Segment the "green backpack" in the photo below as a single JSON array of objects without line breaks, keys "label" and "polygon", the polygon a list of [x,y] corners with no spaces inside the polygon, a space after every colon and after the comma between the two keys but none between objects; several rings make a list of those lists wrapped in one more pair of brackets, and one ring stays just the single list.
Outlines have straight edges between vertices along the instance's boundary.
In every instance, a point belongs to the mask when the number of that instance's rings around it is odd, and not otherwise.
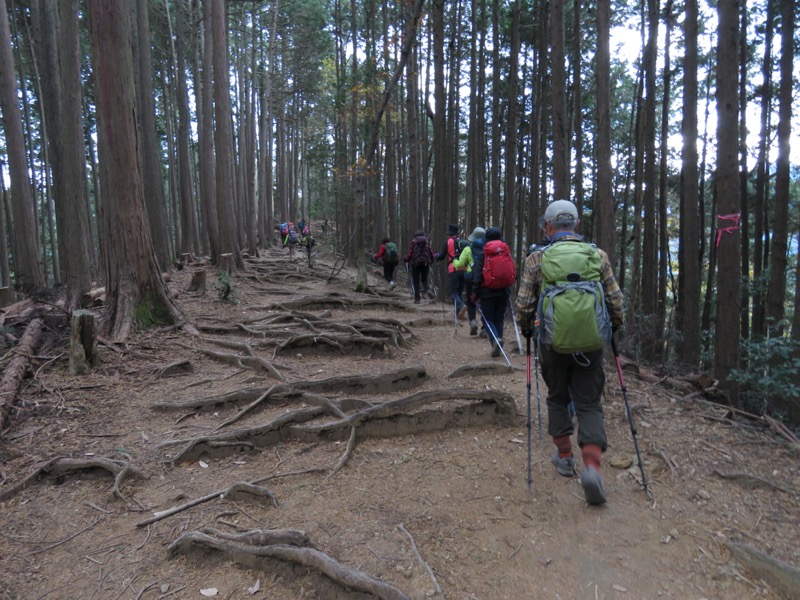
[{"label": "green backpack", "polygon": [[397,247],[394,242],[387,242],[386,245],[386,258],[385,260],[387,264],[397,264],[399,261],[399,255]]},{"label": "green backpack", "polygon": [[595,246],[587,243],[571,241],[562,241],[550,245],[543,251],[541,268],[543,280],[538,309],[540,343],[551,346],[558,353],[569,354],[599,350],[611,339],[611,324],[606,305],[601,279],[602,257]]}]

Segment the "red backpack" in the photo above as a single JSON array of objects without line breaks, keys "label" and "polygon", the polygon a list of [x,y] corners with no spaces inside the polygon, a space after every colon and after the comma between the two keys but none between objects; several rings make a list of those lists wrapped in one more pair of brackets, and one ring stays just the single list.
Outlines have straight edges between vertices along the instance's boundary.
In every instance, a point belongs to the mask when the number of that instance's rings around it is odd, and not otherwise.
[{"label": "red backpack", "polygon": [[507,288],[513,285],[516,279],[516,270],[508,245],[504,242],[500,240],[493,240],[486,243],[484,247],[484,261],[482,273],[483,282],[482,286],[491,289],[502,289]]}]

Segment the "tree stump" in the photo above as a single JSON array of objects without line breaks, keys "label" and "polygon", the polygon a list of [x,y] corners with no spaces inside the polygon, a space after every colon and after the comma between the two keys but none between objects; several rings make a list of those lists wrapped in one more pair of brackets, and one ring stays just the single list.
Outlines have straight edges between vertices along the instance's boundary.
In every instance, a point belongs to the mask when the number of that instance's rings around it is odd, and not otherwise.
[{"label": "tree stump", "polygon": [[200,292],[205,293],[206,289],[206,270],[204,269],[193,271],[191,282],[187,288],[187,292]]},{"label": "tree stump", "polygon": [[234,257],[232,253],[224,253],[220,255],[219,264],[219,269],[229,274],[229,275],[235,272],[235,264]]},{"label": "tree stump", "polygon": [[14,291],[12,287],[6,286],[8,287],[0,287],[0,307],[4,307],[14,303],[16,300]]},{"label": "tree stump", "polygon": [[194,263],[194,259],[191,253],[182,253],[181,256],[181,263],[184,265],[189,265],[193,263]]},{"label": "tree stump", "polygon": [[71,375],[81,375],[87,373],[90,366],[96,364],[98,352],[97,329],[96,330],[97,314],[87,310],[77,310],[72,313],[70,342],[69,371]]}]

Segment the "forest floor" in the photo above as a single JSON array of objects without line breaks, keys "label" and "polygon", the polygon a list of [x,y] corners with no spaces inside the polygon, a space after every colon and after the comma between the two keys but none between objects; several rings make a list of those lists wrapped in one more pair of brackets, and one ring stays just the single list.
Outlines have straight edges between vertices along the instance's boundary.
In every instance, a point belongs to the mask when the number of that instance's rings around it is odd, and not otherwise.
[{"label": "forest floor", "polygon": [[[586,505],[578,478],[559,477],[550,461],[552,444],[546,435],[545,384],[526,386],[526,357],[506,335],[512,370],[502,357],[491,359],[488,340],[470,336],[468,325],[455,326],[451,309],[432,299],[415,306],[400,272],[396,290],[389,290],[374,265],[368,275],[375,294],[356,294],[354,266],[336,272],[334,256],[323,249],[310,269],[304,254],[273,248],[248,261],[248,269],[231,277],[236,303],[220,300],[215,271],[209,270],[206,294],[186,292],[195,265],[173,273],[168,285],[200,336],[194,337],[174,328],[137,332],[125,345],[100,343],[98,363],[83,377],[68,375],[66,328],[48,330],[0,440],[0,599],[313,598],[369,598],[353,581],[390,584],[386,597],[464,600],[525,599],[784,598],[765,574],[735,558],[736,544],[745,544],[789,565],[800,565],[800,452],[760,421],[742,418],[719,405],[625,375],[652,499],[644,494],[616,369],[609,359],[604,404],[609,442],[602,472],[609,503],[599,507]],[[311,544],[319,553],[294,552],[302,546],[254,544],[245,532],[277,529]],[[528,487],[528,397],[532,414],[531,480]],[[318,565],[345,576],[341,584],[320,573]],[[545,434],[539,437],[537,410],[541,405]],[[252,483],[243,492],[227,489],[239,481]]]}]

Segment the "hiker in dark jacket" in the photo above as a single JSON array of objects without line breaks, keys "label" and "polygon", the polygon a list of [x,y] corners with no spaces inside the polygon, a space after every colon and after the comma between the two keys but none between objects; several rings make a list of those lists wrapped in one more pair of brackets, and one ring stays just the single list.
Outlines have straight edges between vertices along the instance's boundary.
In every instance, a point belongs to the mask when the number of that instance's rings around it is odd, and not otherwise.
[{"label": "hiker in dark jacket", "polygon": [[453,302],[455,311],[459,320],[466,320],[468,310],[463,298],[466,280],[465,281],[466,266],[460,266],[456,267],[455,261],[459,252],[458,244],[459,242],[458,229],[458,225],[452,224],[448,226],[448,237],[439,253],[435,254],[435,258],[437,262],[446,259],[447,261],[448,274],[447,278],[448,284],[448,293]]},{"label": "hiker in dark jacket", "polygon": [[410,245],[409,251],[404,260],[411,270],[411,278],[414,296],[414,304],[420,304],[421,292],[429,295],[428,279],[430,266],[434,260],[433,252],[429,241],[423,230],[416,230],[415,236]]},{"label": "hiker in dark jacket", "polygon": [[[570,437],[575,430],[569,404],[574,404],[578,425],[577,441],[581,451],[584,468],[581,474],[581,481],[587,502],[600,505],[607,501],[600,474],[601,457],[607,444],[601,398],[605,381],[602,356],[604,349],[574,354],[557,353],[548,345],[539,345],[543,377],[547,386],[548,432],[552,437],[555,445],[552,461],[561,476],[572,477],[575,472],[575,464]],[[542,260],[547,248],[582,241],[582,237],[576,231],[579,221],[577,209],[569,200],[556,200],[547,207],[544,217],[546,238],[551,242],[546,248],[533,251],[526,259],[516,302],[516,319],[525,338],[533,336],[537,309],[543,286]],[[621,327],[624,321],[623,298],[607,255],[603,250],[597,249],[601,260],[600,281],[613,330]]]},{"label": "hiker in dark jacket", "polygon": [[[472,301],[480,303],[479,308],[484,320],[484,325],[489,331],[489,340],[492,346],[491,356],[498,357],[502,355],[505,313],[507,309],[511,291],[510,287],[498,289],[487,288],[484,284],[483,270],[485,259],[485,253],[480,253],[475,259],[473,267],[473,286]],[[490,227],[486,230],[485,243],[495,240],[502,240],[502,231],[497,227]]]},{"label": "hiker in dark jacket", "polygon": [[[380,248],[377,254],[373,255],[374,260],[381,263],[382,261],[384,277],[388,284],[390,289],[394,289],[395,285],[393,274],[397,264],[397,247],[391,241],[389,237],[383,237]],[[394,246],[395,256],[395,260],[391,260],[389,255],[388,244],[392,244]]]}]

